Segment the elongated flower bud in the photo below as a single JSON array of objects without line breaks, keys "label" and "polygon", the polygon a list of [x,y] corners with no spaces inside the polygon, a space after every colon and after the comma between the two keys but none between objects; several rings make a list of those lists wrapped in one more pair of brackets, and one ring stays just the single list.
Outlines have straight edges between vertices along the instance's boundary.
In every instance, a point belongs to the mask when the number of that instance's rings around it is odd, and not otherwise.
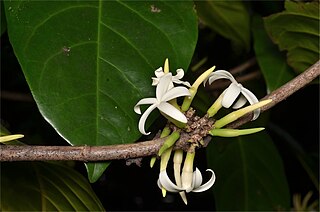
[{"label": "elongated flower bud", "polygon": [[198,78],[190,88],[189,91],[191,95],[186,97],[185,98],[181,107],[182,111],[187,111],[189,108],[197,92],[199,85],[208,78],[208,76],[212,73],[215,68],[215,66],[213,66],[198,77]]},{"label": "elongated flower bud", "polygon": [[213,117],[222,107],[222,101],[224,93],[222,93],[218,98],[208,110],[207,113],[209,117]]},{"label": "elongated flower bud", "polygon": [[167,137],[167,138],[160,149],[158,153],[159,156],[161,156],[163,152],[169,148],[178,140],[180,136],[180,132],[178,131],[174,131],[171,135]]},{"label": "elongated flower bud", "polygon": [[265,129],[266,128],[261,127],[261,128],[243,129],[213,129],[209,131],[209,135],[210,133],[212,136],[229,137],[236,137],[238,136],[251,134],[259,132]]},{"label": "elongated flower bud", "polygon": [[272,102],[272,99],[268,99],[246,107],[233,112],[216,121],[214,125],[214,127],[218,129],[236,120],[246,114],[264,106]]},{"label": "elongated flower bud", "polygon": [[185,160],[182,172],[182,188],[186,190],[186,192],[190,192],[193,188],[192,189],[193,173],[193,164],[195,155],[194,151],[193,153],[188,152]]},{"label": "elongated flower bud", "polygon": [[[176,184],[178,187],[182,187],[181,175],[180,174],[182,161],[183,159],[183,151],[181,150],[176,150],[174,156],[173,160],[174,164],[174,175],[176,183]],[[184,191],[180,192],[179,193],[184,203],[187,205],[187,200],[186,195]]]}]

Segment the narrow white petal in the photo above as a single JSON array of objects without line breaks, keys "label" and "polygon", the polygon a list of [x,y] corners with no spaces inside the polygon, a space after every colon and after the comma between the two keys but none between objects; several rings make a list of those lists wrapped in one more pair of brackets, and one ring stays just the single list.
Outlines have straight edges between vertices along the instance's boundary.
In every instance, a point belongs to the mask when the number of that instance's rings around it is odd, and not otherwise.
[{"label": "narrow white petal", "polygon": [[218,70],[214,72],[209,75],[209,84],[210,84],[214,81],[218,80],[219,79],[229,79],[231,82],[236,83],[236,81],[232,75],[232,74],[227,71],[223,70]]},{"label": "narrow white petal", "polygon": [[182,81],[179,83],[177,84],[182,84],[190,88],[191,86],[192,85],[188,82],[186,81]]},{"label": "narrow white petal", "polygon": [[168,90],[172,90],[170,89],[174,88],[174,86],[173,82],[171,82],[168,87]]},{"label": "narrow white petal", "polygon": [[245,105],[247,101],[247,100],[242,94],[237,101],[233,106],[232,108],[234,109],[238,109]]},{"label": "narrow white petal", "polygon": [[197,167],[193,174],[194,176],[194,180],[193,184],[194,184],[193,188],[195,188],[195,189],[201,186],[202,182],[202,175],[198,168]]},{"label": "narrow white petal", "polygon": [[153,77],[152,78],[152,86],[156,86],[159,82],[159,78]]},{"label": "narrow white petal", "polygon": [[197,188],[193,189],[192,193],[193,192],[202,192],[207,190],[212,187],[216,179],[215,174],[211,169],[207,169],[206,171],[210,171],[212,174],[212,175],[209,181],[201,186]]},{"label": "narrow white petal", "polygon": [[215,73],[221,75],[219,76],[224,76],[225,79],[229,79],[231,82],[235,83],[237,82],[231,73],[227,71],[223,70],[218,70],[213,73]]},{"label": "narrow white petal", "polygon": [[154,71],[156,72],[154,72],[157,78],[161,78],[164,74],[162,67],[161,67],[156,70]]},{"label": "narrow white petal", "polygon": [[173,74],[169,73],[160,78],[159,82],[156,88],[156,97],[159,101],[163,98],[162,97],[169,89],[170,84],[172,84],[172,75]]},{"label": "narrow white petal", "polygon": [[183,191],[183,189],[174,184],[169,178],[166,172],[166,170],[164,170],[160,172],[159,176],[159,180],[158,187],[159,185],[163,187],[168,191],[171,192],[179,192]]},{"label": "narrow white petal", "polygon": [[162,189],[162,185],[161,184],[160,179],[158,179],[157,182],[158,187],[161,189]]},{"label": "narrow white petal", "polygon": [[176,71],[177,73],[174,77],[173,75],[173,80],[178,80],[183,78],[184,74],[184,70],[180,68],[181,69],[177,69]]},{"label": "narrow white petal", "polygon": [[188,87],[191,87],[190,83],[186,81],[182,81],[177,79],[173,79],[173,82],[177,84],[182,84]]},{"label": "narrow white petal", "polygon": [[237,85],[239,84],[231,83],[229,87],[227,88],[222,100],[222,103],[221,103],[223,107],[228,108],[231,106],[239,95],[242,88]]},{"label": "narrow white petal", "polygon": [[189,96],[191,95],[188,89],[184,87],[180,86],[176,87],[175,87],[166,92],[162,97],[160,101],[162,102],[166,102],[176,98],[178,97],[185,96]]},{"label": "narrow white petal", "polygon": [[141,114],[140,105],[149,104],[153,104],[157,102],[156,98],[143,98],[145,99],[141,99],[134,107],[134,111],[138,114]]},{"label": "narrow white petal", "polygon": [[[251,105],[259,102],[259,101],[255,95],[249,90],[243,87],[241,93],[244,95]],[[256,109],[258,110],[254,110],[253,115],[254,113],[252,120],[253,120],[257,119],[260,114],[260,109]]]},{"label": "narrow white petal", "polygon": [[150,106],[143,114],[140,118],[138,126],[140,132],[145,135],[149,135],[150,133],[151,132],[146,133],[145,130],[145,124],[146,120],[149,115],[157,106],[158,105],[154,104]]},{"label": "narrow white petal", "polygon": [[182,84],[186,86],[191,87],[190,83],[186,81],[182,81],[179,79],[182,79],[184,75],[184,73],[183,69],[178,69],[176,70],[177,74],[176,75],[172,77],[172,81],[177,84]]},{"label": "narrow white petal", "polygon": [[158,105],[158,109],[163,113],[178,121],[183,123],[187,123],[187,119],[183,113],[176,108],[170,104],[166,102],[162,102]]}]

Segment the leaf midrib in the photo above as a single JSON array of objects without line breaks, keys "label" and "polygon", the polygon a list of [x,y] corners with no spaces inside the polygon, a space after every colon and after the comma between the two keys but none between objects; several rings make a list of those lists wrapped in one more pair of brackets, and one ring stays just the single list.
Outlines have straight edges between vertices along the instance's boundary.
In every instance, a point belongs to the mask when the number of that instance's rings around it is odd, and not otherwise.
[{"label": "leaf midrib", "polygon": [[97,145],[98,137],[99,121],[98,114],[100,110],[99,109],[99,100],[100,102],[99,95],[99,78],[100,72],[99,74],[100,68],[99,62],[100,50],[100,42],[101,36],[100,38],[101,30],[101,20],[102,4],[102,0],[99,0],[98,7],[98,19],[97,24],[98,22],[97,29],[97,46],[96,65],[96,127],[95,138],[95,142]]}]

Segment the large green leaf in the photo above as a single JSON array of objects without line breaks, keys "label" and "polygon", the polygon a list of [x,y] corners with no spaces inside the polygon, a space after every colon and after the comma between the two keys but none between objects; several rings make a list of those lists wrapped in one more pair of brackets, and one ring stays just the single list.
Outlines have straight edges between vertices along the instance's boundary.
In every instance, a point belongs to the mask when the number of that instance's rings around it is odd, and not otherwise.
[{"label": "large green leaf", "polygon": [[217,179],[213,189],[215,197],[216,208],[218,212],[224,210],[233,211],[274,211],[278,209],[289,209],[290,199],[288,187],[281,159],[270,138],[265,132],[231,139],[221,138],[215,138],[209,146],[207,152],[209,166],[216,172]]},{"label": "large green leaf", "polygon": [[[166,57],[170,58],[171,70],[179,68],[187,68],[193,54],[197,39],[197,21],[192,2],[136,1],[99,1],[5,1],[9,37],[37,104],[42,114],[51,125],[72,145],[103,145],[134,142],[140,135],[137,129],[138,115],[134,113],[133,107],[139,99],[154,95],[154,90],[151,86],[151,78],[154,74],[154,70],[162,65]],[[90,181],[94,183],[106,168],[107,163],[89,163],[87,167]]]},{"label": "large green leaf", "polygon": [[264,26],[262,18],[257,15],[253,16],[252,23],[252,27],[254,43],[254,48],[256,55],[257,60],[265,79],[267,86],[268,93],[278,88],[290,80],[294,77],[294,72],[287,64],[285,55],[280,52],[275,44],[273,44],[266,32]]},{"label": "large green leaf", "polygon": [[231,40],[236,47],[239,47],[244,49],[249,50],[250,46],[250,29],[249,27],[250,23],[250,19],[249,14],[243,2],[239,1],[228,1],[230,0],[214,1],[207,0],[205,1],[195,1],[197,13],[201,20],[206,24],[214,31],[223,36]]},{"label": "large green leaf", "polygon": [[63,165],[41,162],[19,162],[15,163],[1,163],[1,210],[4,211],[100,211],[104,209],[98,198],[96,196],[87,180],[80,174],[69,167]]},{"label": "large green leaf", "polygon": [[303,2],[285,1],[285,11],[270,16],[264,19],[266,28],[274,42],[279,45],[280,50],[287,50],[287,58],[288,64],[294,68],[296,72],[301,72],[316,62],[319,58],[319,41],[320,37],[319,32],[319,23],[320,19],[319,12],[319,1]]}]

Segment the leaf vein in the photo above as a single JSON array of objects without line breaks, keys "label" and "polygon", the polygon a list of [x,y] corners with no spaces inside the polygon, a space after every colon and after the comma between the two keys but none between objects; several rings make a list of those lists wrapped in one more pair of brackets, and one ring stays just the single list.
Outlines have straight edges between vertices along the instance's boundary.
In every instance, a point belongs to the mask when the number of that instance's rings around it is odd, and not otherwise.
[{"label": "leaf vein", "polygon": [[30,35],[27,39],[25,43],[25,45],[23,49],[23,52],[25,52],[32,38],[37,30],[38,29],[53,17],[68,10],[73,9],[84,7],[88,7],[97,8],[97,7],[90,5],[81,5],[73,6],[75,5],[68,7],[67,7],[57,11],[53,13],[48,15],[48,17],[43,20],[38,24],[34,27]]},{"label": "leaf vein", "polygon": [[110,26],[103,22],[101,22],[102,25],[109,29],[113,32],[120,36],[125,42],[129,44],[129,46],[131,46],[140,56],[150,67],[152,70],[153,68],[152,64],[148,61],[148,60],[142,53],[140,49],[139,49],[126,37],[116,30]]},{"label": "leaf vein", "polygon": [[175,54],[175,56],[179,56],[178,55],[176,48],[174,48],[174,46],[172,42],[169,38],[167,34],[162,31],[164,30],[162,30],[156,25],[147,19],[135,10],[123,2],[117,1],[117,2],[130,10],[136,14],[142,19],[144,20],[151,25],[161,32],[166,38],[171,46],[173,51]]}]

